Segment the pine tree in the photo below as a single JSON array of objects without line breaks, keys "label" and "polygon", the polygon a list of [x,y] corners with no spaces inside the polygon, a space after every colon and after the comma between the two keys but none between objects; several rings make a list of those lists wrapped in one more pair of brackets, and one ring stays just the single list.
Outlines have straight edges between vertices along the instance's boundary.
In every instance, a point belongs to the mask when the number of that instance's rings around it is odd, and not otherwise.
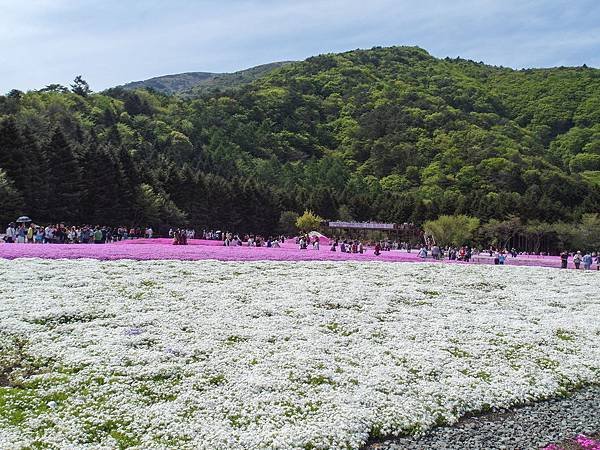
[{"label": "pine tree", "polygon": [[47,204],[49,191],[48,188],[48,161],[45,153],[39,146],[34,138],[34,134],[27,126],[22,133],[22,147],[25,158],[28,162],[27,167],[27,184],[22,191],[27,213],[33,217],[36,221],[44,222],[49,219]]},{"label": "pine tree", "polygon": [[21,194],[15,189],[14,184],[2,169],[0,169],[0,223],[5,224],[15,220],[18,216],[23,214],[24,203]]},{"label": "pine tree", "polygon": [[[61,130],[57,127],[49,143],[44,147],[48,158],[49,174],[49,189],[50,193],[48,201],[49,213],[53,221],[62,221],[70,223],[76,223],[82,219],[81,212],[82,199],[84,195],[81,174],[80,166],[78,161],[74,155],[71,146],[66,140]],[[101,165],[96,168],[102,170]]]},{"label": "pine tree", "polygon": [[83,97],[86,97],[92,92],[90,88],[88,83],[83,79],[81,75],[78,75],[74,80],[73,84],[70,85],[72,92]]},{"label": "pine tree", "polygon": [[12,181],[13,187],[20,191],[27,185],[28,171],[28,163],[22,150],[23,142],[22,137],[20,132],[13,117],[10,117],[0,122],[0,168],[4,169],[7,175]]},{"label": "pine tree", "polygon": [[103,151],[98,148],[98,144],[94,139],[89,145],[83,163],[83,176],[85,191],[84,199],[82,205],[82,216],[85,221],[93,225],[107,222],[110,209],[112,205],[110,199],[110,191],[115,188],[114,183],[114,179],[109,168]]},{"label": "pine tree", "polygon": [[110,126],[107,136],[107,142],[111,144],[116,146],[120,146],[122,142],[121,139],[117,126]]}]

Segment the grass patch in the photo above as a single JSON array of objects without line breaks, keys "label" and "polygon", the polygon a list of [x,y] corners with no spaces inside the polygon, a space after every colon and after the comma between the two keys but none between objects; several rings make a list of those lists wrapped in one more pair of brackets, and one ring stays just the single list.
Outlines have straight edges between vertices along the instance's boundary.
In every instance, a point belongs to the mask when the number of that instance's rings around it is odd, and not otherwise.
[{"label": "grass patch", "polygon": [[558,328],[555,332],[555,336],[559,339],[565,341],[574,341],[575,339],[575,333],[569,331],[564,329]]}]

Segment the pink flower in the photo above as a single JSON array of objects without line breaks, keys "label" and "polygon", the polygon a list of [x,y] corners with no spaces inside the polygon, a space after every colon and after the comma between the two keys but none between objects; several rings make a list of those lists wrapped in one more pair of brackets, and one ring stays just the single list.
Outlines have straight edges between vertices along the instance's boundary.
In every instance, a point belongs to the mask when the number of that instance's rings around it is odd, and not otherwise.
[{"label": "pink flower", "polygon": [[[137,239],[102,245],[86,244],[0,244],[0,258],[13,259],[22,258],[69,259],[86,258],[104,260],[130,259],[135,260],[201,260],[246,261],[272,260],[279,261],[310,261],[314,260],[335,261],[434,262],[429,258],[424,260],[418,257],[416,249],[410,253],[398,251],[385,251],[375,257],[372,247],[362,254],[357,254],[330,251],[329,246],[322,246],[320,250],[309,249],[301,250],[290,240],[278,248],[236,246],[224,247],[222,241],[190,240],[187,246],[175,246],[170,239]],[[556,257],[520,256],[509,260],[509,265],[560,267],[560,259]],[[445,259],[436,263],[464,264],[464,263]],[[493,263],[493,260],[483,258],[479,263],[488,264]]]},{"label": "pink flower", "polygon": [[575,438],[575,442],[577,442],[583,449],[588,450],[600,450],[600,441],[587,437],[583,435],[579,435]]},{"label": "pink flower", "polygon": [[542,450],[563,450],[562,448],[555,444],[549,444],[549,445],[543,448]]}]

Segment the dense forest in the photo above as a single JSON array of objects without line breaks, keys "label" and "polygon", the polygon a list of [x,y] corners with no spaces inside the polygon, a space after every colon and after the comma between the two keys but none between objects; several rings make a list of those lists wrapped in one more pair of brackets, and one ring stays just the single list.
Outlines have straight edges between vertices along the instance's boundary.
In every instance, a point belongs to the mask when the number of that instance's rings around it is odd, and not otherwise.
[{"label": "dense forest", "polygon": [[578,223],[584,214],[600,212],[600,70],[585,67],[514,70],[461,59],[437,59],[416,47],[391,47],[323,55],[284,65],[239,88],[183,98],[146,90],[111,89],[94,94],[80,77],[69,89],[57,84],[25,93],[15,90],[0,98],[0,221],[4,223],[26,213],[39,223],[62,221],[72,223],[188,225],[265,233],[276,232],[282,212],[311,210],[326,219],[369,220],[422,223],[444,214],[464,214],[477,217],[485,224],[519,219],[521,223]]}]

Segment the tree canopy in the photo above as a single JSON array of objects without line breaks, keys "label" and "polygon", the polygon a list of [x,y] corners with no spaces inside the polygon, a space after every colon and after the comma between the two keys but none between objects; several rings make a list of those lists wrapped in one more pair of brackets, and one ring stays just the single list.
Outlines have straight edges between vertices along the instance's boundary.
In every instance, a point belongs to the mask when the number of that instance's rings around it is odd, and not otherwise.
[{"label": "tree canopy", "polygon": [[[58,84],[25,93],[14,91],[0,98],[0,165],[3,189],[9,192],[18,210],[40,221],[57,221],[154,224],[187,223],[195,226],[265,233],[277,231],[283,211],[301,213],[307,209],[324,218],[423,223],[443,215],[469,215],[487,223],[517,217],[525,223],[580,223],[585,214],[600,212],[600,70],[585,67],[515,70],[459,59],[437,59],[417,47],[392,47],[317,56],[301,62],[284,65],[235,90],[205,93],[186,99],[145,90],[112,89],[94,94],[79,76],[70,92]],[[13,211],[3,206],[2,223],[12,219]]]}]

